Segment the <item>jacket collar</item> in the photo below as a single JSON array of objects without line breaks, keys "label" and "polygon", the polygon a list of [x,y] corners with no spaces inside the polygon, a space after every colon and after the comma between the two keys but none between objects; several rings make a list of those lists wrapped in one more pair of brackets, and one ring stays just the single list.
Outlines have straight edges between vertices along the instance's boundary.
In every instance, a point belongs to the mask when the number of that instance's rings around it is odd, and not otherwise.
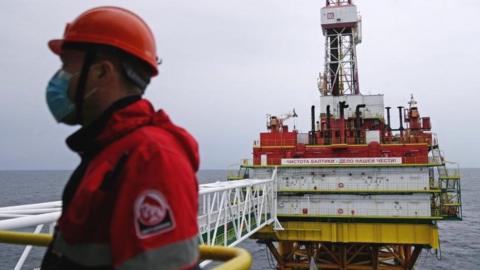
[{"label": "jacket collar", "polygon": [[146,100],[142,99],[138,96],[130,96],[117,101],[111,106],[96,120],[89,125],[80,129],[67,138],[66,142],[70,149],[82,155],[92,155],[99,151],[105,146],[117,139],[134,130],[151,122],[155,113],[151,104]]}]

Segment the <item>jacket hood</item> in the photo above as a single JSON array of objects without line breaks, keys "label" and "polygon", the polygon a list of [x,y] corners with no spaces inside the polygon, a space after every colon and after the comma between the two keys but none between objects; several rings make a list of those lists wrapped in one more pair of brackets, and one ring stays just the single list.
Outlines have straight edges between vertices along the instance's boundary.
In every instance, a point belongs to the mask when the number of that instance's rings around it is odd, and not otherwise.
[{"label": "jacket hood", "polygon": [[193,168],[196,173],[199,168],[199,149],[198,144],[191,134],[183,128],[176,125],[172,123],[168,115],[162,110],[157,111],[152,118],[152,124],[159,127],[173,135],[173,136],[179,143],[182,147],[185,153],[188,157]]}]

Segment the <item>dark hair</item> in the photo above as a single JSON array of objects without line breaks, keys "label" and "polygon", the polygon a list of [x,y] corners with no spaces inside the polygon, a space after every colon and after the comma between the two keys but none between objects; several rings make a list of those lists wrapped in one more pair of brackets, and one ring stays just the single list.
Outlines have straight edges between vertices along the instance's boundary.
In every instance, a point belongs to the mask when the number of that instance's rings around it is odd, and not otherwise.
[{"label": "dark hair", "polygon": [[67,49],[87,51],[95,51],[95,58],[94,63],[99,61],[106,60],[111,61],[118,70],[122,77],[125,83],[131,86],[131,88],[136,88],[140,90],[142,95],[150,82],[150,80],[154,72],[150,66],[144,61],[118,48],[106,45],[86,43],[75,43],[70,42],[63,44],[62,49]]}]

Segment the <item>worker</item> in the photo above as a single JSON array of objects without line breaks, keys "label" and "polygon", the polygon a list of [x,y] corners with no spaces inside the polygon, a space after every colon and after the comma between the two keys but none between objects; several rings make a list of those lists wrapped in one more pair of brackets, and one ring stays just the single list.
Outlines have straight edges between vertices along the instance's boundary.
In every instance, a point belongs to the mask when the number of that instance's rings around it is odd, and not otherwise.
[{"label": "worker", "polygon": [[80,155],[82,161],[71,176],[64,189],[62,211],[55,230],[54,237],[42,261],[42,269],[190,269],[197,268],[199,258],[197,217],[198,201],[198,187],[196,176],[199,164],[198,146],[193,137],[185,130],[173,124],[163,110],[155,112],[150,102],[142,97],[151,78],[158,74],[158,61],[154,37],[149,27],[139,16],[125,9],[116,7],[100,7],[87,10],[66,26],[63,38],[48,42],[50,50],[61,58],[62,67],[49,81],[46,91],[47,104],[54,118],[59,122],[71,125],[81,125],[80,129],[66,139],[69,148]]}]

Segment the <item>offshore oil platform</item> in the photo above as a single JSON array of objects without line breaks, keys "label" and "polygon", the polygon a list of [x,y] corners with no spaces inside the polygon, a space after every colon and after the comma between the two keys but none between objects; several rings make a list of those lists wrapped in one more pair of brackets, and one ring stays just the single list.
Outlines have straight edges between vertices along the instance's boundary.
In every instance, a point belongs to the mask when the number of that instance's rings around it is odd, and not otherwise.
[{"label": "offshore oil platform", "polygon": [[289,128],[285,120],[298,115],[294,112],[281,116],[267,115],[267,132],[260,133],[260,139],[253,144],[253,162],[244,161],[239,174],[229,179],[247,178],[267,179],[276,174],[276,213],[278,221],[261,229],[251,236],[266,244],[276,261],[278,269],[412,269],[423,248],[439,250],[440,244],[437,222],[445,220],[462,220],[459,170],[457,165],[445,160],[435,135],[432,131],[430,117],[421,117],[419,107],[412,94],[406,107],[398,106],[399,127],[391,126],[391,107],[384,107],[383,95],[364,95],[360,94],[356,47],[362,41],[361,18],[351,0],[326,0],[326,6],[321,9],[321,25],[325,40],[325,71],[319,75],[318,86],[321,95],[319,113],[311,106],[311,129],[307,134]]},{"label": "offshore oil platform", "polygon": [[[362,41],[361,18],[351,0],[327,0],[321,11],[321,24],[325,40],[325,71],[319,75],[318,86],[321,95],[318,113],[315,106],[311,106],[311,131],[304,133],[289,128],[286,121],[297,116],[295,111],[281,116],[267,115],[267,131],[260,133],[260,140],[253,142],[253,160],[247,160],[229,176],[229,181],[207,183],[199,185],[199,205],[198,218],[201,266],[207,265],[210,260],[228,261],[214,268],[218,270],[247,270],[251,265],[253,257],[244,250],[232,247],[251,237],[267,246],[276,261],[276,268],[280,270],[309,269],[367,270],[413,269],[423,249],[440,250],[439,230],[437,225],[439,221],[462,219],[460,179],[458,165],[445,159],[431,125],[430,117],[421,117],[419,107],[412,94],[406,107],[397,106],[399,125],[395,129],[391,123],[391,107],[384,107],[383,95],[364,95],[360,93],[356,52],[356,46]],[[27,245],[13,269],[22,269],[33,245],[46,246],[52,239],[51,233],[61,213],[61,201],[0,207],[0,243]],[[34,226],[34,234],[17,231]]]}]

